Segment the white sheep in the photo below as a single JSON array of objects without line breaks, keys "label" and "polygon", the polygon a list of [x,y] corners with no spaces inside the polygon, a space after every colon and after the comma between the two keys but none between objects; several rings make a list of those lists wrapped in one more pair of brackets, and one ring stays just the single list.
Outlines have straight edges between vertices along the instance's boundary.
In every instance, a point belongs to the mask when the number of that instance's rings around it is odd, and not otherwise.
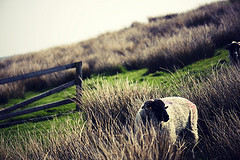
[{"label": "white sheep", "polygon": [[[166,98],[151,100],[145,102],[137,113],[136,115],[135,124],[137,130],[143,123],[145,126],[147,121],[151,123],[155,126],[156,125],[160,125],[160,134],[162,130],[168,133],[170,142],[176,142],[178,136],[182,135],[189,136],[193,139],[191,139],[194,145],[195,144],[196,144],[199,138],[198,133],[197,123],[198,119],[198,115],[196,105],[184,98],[178,97],[166,97]],[[186,133],[190,133],[190,135],[188,134]]]}]

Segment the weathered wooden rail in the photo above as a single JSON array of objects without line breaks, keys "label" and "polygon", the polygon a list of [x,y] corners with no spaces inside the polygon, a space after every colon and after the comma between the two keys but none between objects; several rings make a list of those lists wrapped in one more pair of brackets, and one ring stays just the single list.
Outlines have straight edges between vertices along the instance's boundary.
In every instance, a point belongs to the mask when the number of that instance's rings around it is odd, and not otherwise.
[{"label": "weathered wooden rail", "polygon": [[[63,105],[71,103],[73,103],[75,98],[71,98],[48,104],[31,108],[25,109],[20,111],[14,112],[13,111],[17,110],[17,109],[25,107],[25,106],[43,98],[49,96],[53,94],[61,91],[74,85],[76,85],[76,98],[80,98],[79,90],[80,92],[82,88],[82,61],[62,66],[52,68],[39,71],[20,75],[3,79],[0,80],[0,85],[26,79],[44,75],[69,69],[74,68],[76,68],[76,76],[75,80],[69,82],[52,89],[36,96],[5,109],[0,111],[0,120],[8,119],[22,115],[31,113]],[[79,110],[80,108],[77,104],[76,106],[76,110]]]}]

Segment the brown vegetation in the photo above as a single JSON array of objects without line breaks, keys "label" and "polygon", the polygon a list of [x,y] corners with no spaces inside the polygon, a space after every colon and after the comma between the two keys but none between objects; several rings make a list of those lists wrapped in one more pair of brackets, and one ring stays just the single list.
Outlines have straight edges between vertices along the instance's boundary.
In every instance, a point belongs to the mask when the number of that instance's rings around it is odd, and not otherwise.
[{"label": "brown vegetation", "polygon": [[[129,27],[116,32],[103,34],[96,38],[70,45],[53,48],[33,53],[11,57],[0,61],[0,78],[4,78],[30,72],[83,60],[83,74],[86,78],[93,73],[100,73],[108,71],[117,72],[120,65],[124,66],[129,69],[134,69],[148,67],[150,72],[165,68],[171,69],[177,67],[181,67],[200,59],[212,56],[214,48],[222,46],[234,40],[239,40],[240,28],[240,14],[239,10],[240,6],[239,2],[232,3],[228,2],[220,2],[201,7],[195,10],[180,14],[174,14],[174,16],[165,16],[152,21],[147,24],[135,23]],[[57,73],[26,81],[18,82],[0,86],[0,102],[6,102],[10,97],[23,96],[26,90],[37,89],[47,87],[52,87],[60,83],[65,82],[73,77],[74,72]]]},{"label": "brown vegetation", "polygon": [[127,81],[116,81],[113,85],[105,80],[93,83],[91,88],[84,84],[83,96],[80,102],[85,115],[80,114],[80,120],[71,120],[70,117],[67,121],[60,123],[53,123],[51,128],[43,131],[26,131],[26,133],[19,133],[15,136],[5,137],[1,137],[0,146],[0,159],[9,159],[171,159],[192,159],[188,142],[184,140],[175,145],[170,145],[166,135],[161,135],[150,125],[134,134],[134,122],[136,113],[143,101],[153,98],[171,96],[181,96],[188,98],[198,106],[199,115],[199,119],[198,123],[200,140],[194,150],[197,159],[218,159],[222,160],[237,159],[240,155],[240,133],[239,129],[240,123],[239,115],[240,107],[240,92],[240,85],[239,68],[234,68],[221,69],[218,71],[212,70],[211,77],[201,77],[201,80],[196,79],[190,75],[184,76],[180,74],[171,82],[172,86],[164,89],[162,86],[154,87],[146,83],[138,84]]},{"label": "brown vegetation", "polygon": [[199,82],[195,80],[190,80],[182,79],[181,83],[176,89],[181,92],[180,94],[188,98],[193,100],[199,107],[199,124],[202,141],[200,141],[200,146],[205,146],[201,148],[205,154],[209,156],[209,159],[237,159],[240,155],[240,132],[239,128],[240,122],[240,85],[239,87],[240,79],[239,75],[240,67],[234,67],[232,68],[222,69],[219,71],[213,71],[211,77],[202,79],[203,83],[199,84]]}]

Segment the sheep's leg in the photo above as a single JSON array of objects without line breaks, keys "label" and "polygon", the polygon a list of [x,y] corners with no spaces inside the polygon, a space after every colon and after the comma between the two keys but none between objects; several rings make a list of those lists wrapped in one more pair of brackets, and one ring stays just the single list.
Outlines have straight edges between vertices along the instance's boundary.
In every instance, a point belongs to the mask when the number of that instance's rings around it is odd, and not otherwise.
[{"label": "sheep's leg", "polygon": [[190,131],[193,137],[194,141],[194,143],[197,143],[199,138],[198,134],[197,121],[197,116],[196,112],[193,116],[192,114],[192,121],[189,123],[191,123],[190,128],[191,126]]},{"label": "sheep's leg", "polygon": [[194,139],[194,143],[197,143],[198,139],[199,139],[198,132],[197,124],[198,118],[197,108],[195,104],[187,100],[189,106],[190,112],[189,118],[190,122],[189,121],[190,125],[189,128],[192,135]]},{"label": "sheep's leg", "polygon": [[176,143],[177,139],[177,137],[176,130],[174,126],[170,126],[168,133],[169,131],[169,137],[170,141],[172,144]]},{"label": "sheep's leg", "polygon": [[194,139],[194,143],[196,144],[197,143],[199,138],[198,133],[198,131],[196,129],[195,131],[191,131],[192,134]]},{"label": "sheep's leg", "polygon": [[198,117],[196,113],[195,114],[193,117],[197,119],[191,119],[193,120],[191,123],[191,131],[190,131],[193,137],[193,141],[192,154],[193,159],[195,159],[195,155],[194,148],[195,148],[197,144],[199,139],[198,132],[197,124],[197,120]]}]

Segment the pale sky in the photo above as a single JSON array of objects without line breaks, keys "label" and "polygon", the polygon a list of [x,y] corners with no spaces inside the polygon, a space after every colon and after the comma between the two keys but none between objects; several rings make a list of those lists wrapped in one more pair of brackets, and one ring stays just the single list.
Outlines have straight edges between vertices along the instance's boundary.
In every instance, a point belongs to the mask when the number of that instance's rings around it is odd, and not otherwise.
[{"label": "pale sky", "polygon": [[147,18],[172,13],[179,13],[196,8],[201,5],[220,0],[0,0],[0,57],[8,56],[36,51],[65,44],[69,44],[95,37],[100,34],[110,31],[115,31],[130,26],[134,22],[147,22]]}]

